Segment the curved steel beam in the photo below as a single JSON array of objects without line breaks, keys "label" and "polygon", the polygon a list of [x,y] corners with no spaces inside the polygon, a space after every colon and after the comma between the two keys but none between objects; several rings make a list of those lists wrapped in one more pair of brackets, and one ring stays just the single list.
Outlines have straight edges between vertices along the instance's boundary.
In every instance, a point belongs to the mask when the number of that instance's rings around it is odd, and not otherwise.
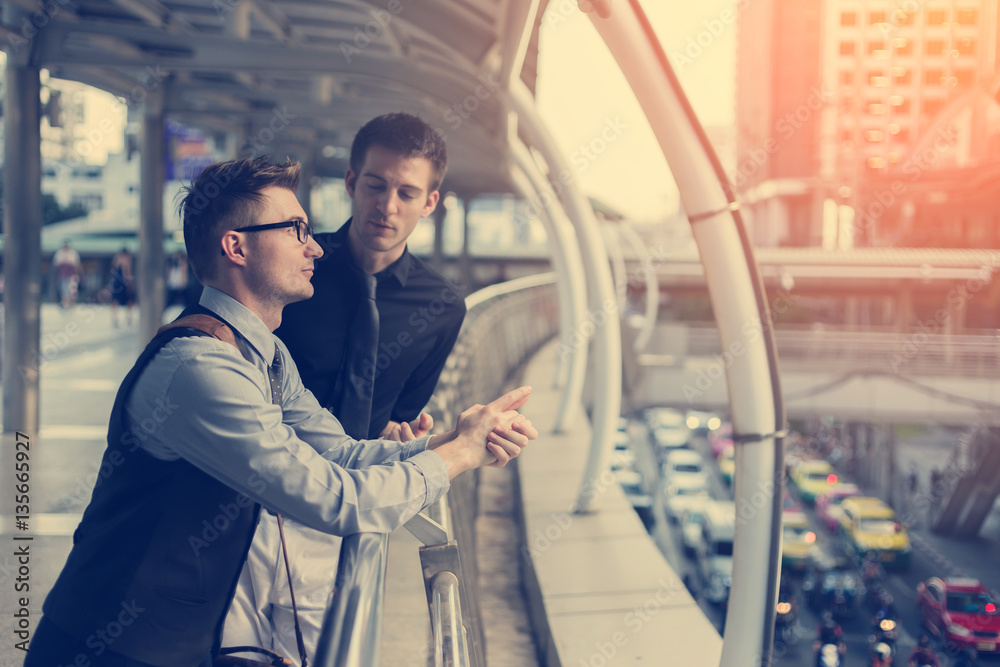
[{"label": "curved steel beam", "polygon": [[610,454],[620,412],[622,387],[622,356],[619,317],[608,258],[601,242],[600,231],[591,206],[574,182],[573,171],[545,127],[536,110],[530,93],[520,79],[512,82],[507,98],[531,144],[537,148],[551,167],[549,178],[557,178],[558,187],[553,186],[577,232],[587,274],[590,310],[589,317],[594,320],[594,401],[592,419],[592,439],[584,474],[574,511],[588,512],[597,494],[593,491],[599,487],[598,480],[604,469],[604,463]]},{"label": "curved steel beam", "polygon": [[[560,294],[560,348],[558,356],[560,365],[556,381],[564,377],[565,383],[553,431],[557,433],[564,431],[577,406],[581,405],[587,363],[586,344],[582,334],[585,316],[587,294],[583,259],[577,238],[571,225],[561,213],[551,186],[535,164],[527,148],[518,140],[510,145],[518,169],[525,180],[526,194],[535,193],[528,201],[551,202],[546,206],[539,206],[539,214],[549,236]],[[520,177],[515,173],[516,180]]]},{"label": "curved steel beam", "polygon": [[633,351],[637,354],[645,350],[651,338],[657,320],[659,307],[660,289],[658,277],[653,268],[652,256],[648,248],[633,228],[626,224],[620,224],[617,228],[622,237],[636,252],[642,266],[642,273],[645,284],[645,312],[643,324],[633,344]]},{"label": "curved steel beam", "polygon": [[[702,258],[709,291],[727,361],[726,370],[736,448],[735,502],[740,511],[736,527],[733,578],[721,662],[722,666],[770,665],[780,548],[784,414],[771,321],[763,286],[733,193],[722,168],[637,0],[628,0],[608,19],[591,18],[632,88],[671,167]],[[771,502],[754,504],[762,495]]]}]

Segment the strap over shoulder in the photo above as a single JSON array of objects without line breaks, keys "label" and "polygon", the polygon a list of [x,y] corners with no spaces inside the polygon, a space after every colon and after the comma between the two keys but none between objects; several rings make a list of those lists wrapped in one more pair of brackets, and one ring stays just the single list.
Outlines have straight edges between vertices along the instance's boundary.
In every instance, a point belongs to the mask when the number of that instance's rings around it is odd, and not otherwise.
[{"label": "strap over shoulder", "polygon": [[235,335],[230,327],[219,319],[211,315],[200,313],[196,313],[182,317],[159,328],[157,332],[158,336],[172,329],[183,328],[195,329],[226,343],[238,348]]}]

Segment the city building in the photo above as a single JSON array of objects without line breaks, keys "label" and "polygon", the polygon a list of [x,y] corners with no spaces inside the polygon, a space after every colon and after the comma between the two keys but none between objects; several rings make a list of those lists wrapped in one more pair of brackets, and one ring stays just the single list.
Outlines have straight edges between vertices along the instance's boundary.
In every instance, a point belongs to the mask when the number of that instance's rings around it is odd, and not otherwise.
[{"label": "city building", "polygon": [[742,5],[739,16],[737,120],[738,164],[733,181],[747,208],[755,242],[764,245],[999,247],[1000,221],[992,205],[1000,192],[1000,69],[998,0],[825,0],[821,3],[795,3],[788,0],[769,0]]}]

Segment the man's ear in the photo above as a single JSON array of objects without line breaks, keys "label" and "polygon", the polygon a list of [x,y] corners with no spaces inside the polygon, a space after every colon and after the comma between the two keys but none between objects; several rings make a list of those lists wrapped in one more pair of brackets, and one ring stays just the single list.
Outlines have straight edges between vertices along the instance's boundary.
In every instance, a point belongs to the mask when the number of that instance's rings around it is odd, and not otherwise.
[{"label": "man's ear", "polygon": [[351,199],[355,197],[355,192],[357,177],[351,168],[348,168],[344,178],[345,187]]},{"label": "man's ear", "polygon": [[421,218],[425,218],[433,213],[439,200],[440,195],[438,190],[435,190],[428,195],[425,205],[421,213]]},{"label": "man's ear", "polygon": [[224,233],[221,239],[221,255],[239,266],[247,266],[247,238],[235,231],[230,230]]}]

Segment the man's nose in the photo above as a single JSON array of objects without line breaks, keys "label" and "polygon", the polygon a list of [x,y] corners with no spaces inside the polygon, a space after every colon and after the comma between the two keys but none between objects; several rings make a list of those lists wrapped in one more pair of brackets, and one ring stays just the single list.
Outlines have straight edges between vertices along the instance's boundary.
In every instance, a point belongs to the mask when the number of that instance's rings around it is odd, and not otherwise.
[{"label": "man's nose", "polygon": [[392,190],[387,189],[387,191],[379,198],[378,203],[379,211],[385,215],[390,215],[396,213],[398,209],[398,195]]},{"label": "man's nose", "polygon": [[323,249],[313,236],[310,237],[306,244],[306,254],[307,256],[315,259],[321,257],[324,253]]}]

